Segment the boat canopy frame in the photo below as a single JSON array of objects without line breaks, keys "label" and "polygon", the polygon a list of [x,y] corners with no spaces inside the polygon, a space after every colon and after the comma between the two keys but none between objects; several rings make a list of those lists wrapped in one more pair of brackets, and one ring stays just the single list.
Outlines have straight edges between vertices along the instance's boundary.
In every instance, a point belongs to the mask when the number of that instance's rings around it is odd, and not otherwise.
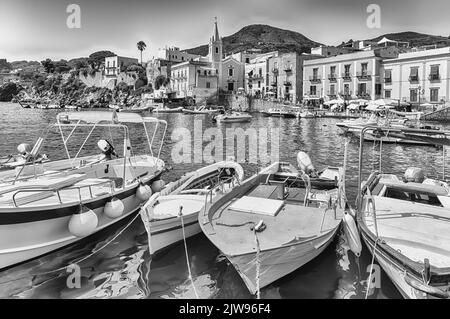
[{"label": "boat canopy frame", "polygon": [[[103,127],[123,130],[124,134],[124,140],[123,138],[124,148],[123,154],[124,160],[124,174],[128,158],[130,158],[131,146],[129,131],[128,126],[120,123],[129,123],[142,124],[145,132],[145,135],[151,156],[154,157],[152,146],[160,125],[164,125],[161,141],[160,142],[156,159],[160,159],[163,144],[168,126],[167,121],[151,117],[143,117],[138,114],[130,113],[124,115],[116,112],[97,112],[71,112],[59,113],[57,116],[57,122],[49,125],[45,128],[44,132],[38,139],[32,152],[37,152],[41,147],[44,141],[47,137],[50,131],[55,128],[59,130],[67,157],[71,162],[72,168],[76,160],[95,129]],[[71,157],[68,146],[68,142],[75,132],[77,128],[90,127],[89,133],[83,141],[75,156]],[[150,139],[146,123],[155,123],[155,128]],[[63,127],[72,127],[72,129],[66,138],[63,131]],[[13,184],[18,180],[25,166],[24,164],[14,179]],[[69,123],[73,121],[76,123]]]}]

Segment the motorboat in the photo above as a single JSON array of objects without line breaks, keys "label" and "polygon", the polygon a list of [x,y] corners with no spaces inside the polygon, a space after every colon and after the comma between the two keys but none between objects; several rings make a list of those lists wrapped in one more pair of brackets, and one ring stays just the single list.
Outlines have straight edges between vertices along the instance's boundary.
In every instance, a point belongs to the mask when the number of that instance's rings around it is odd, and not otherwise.
[{"label": "motorboat", "polygon": [[350,133],[355,132],[357,133],[361,131],[361,129],[367,126],[374,126],[378,125],[378,119],[377,117],[373,112],[369,118],[361,118],[350,120],[345,121],[337,123],[336,126],[344,133]]},{"label": "motorboat", "polygon": [[116,104],[109,104],[108,108],[111,109],[118,111],[121,109],[121,106],[120,106]]},{"label": "motorboat", "polygon": [[167,107],[166,105],[161,103],[158,107],[154,108],[153,111],[155,113],[179,113],[183,112],[184,108],[183,107],[179,107],[171,108]]},{"label": "motorboat", "polygon": [[302,111],[304,112],[299,112],[298,117],[301,118],[316,118],[317,116],[318,115],[310,111]]},{"label": "motorboat", "polygon": [[[289,172],[291,167],[289,163],[277,162],[262,170],[242,183],[228,193],[207,202],[207,207],[199,213],[199,223],[204,234],[222,253],[233,265],[251,293],[256,294],[263,288],[301,267],[315,258],[332,242],[339,228],[345,210],[344,179],[344,172],[342,168],[330,169],[327,173],[332,180],[337,180],[339,184],[335,188],[324,190],[315,189],[310,182],[310,170],[301,170],[300,175]],[[295,182],[302,180],[301,185]]]},{"label": "motorboat", "polygon": [[[400,292],[405,298],[418,299],[437,298],[446,299],[450,298],[450,219],[447,214],[450,207],[450,188],[445,179],[445,168],[441,179],[428,177],[421,168],[409,167],[401,177],[385,172],[373,171],[367,179],[363,179],[363,165],[364,149],[363,136],[370,128],[365,128],[361,133],[359,156],[358,194],[356,212],[358,227],[362,238],[370,252]],[[396,134],[403,134],[409,139],[415,139],[445,146],[450,146],[450,131],[445,132],[429,130],[425,132],[412,129],[398,129]]]},{"label": "motorboat", "polygon": [[204,105],[197,108],[191,109],[183,109],[183,113],[188,114],[202,114],[213,115],[219,113],[219,110],[217,109],[210,109],[206,108],[206,105]]},{"label": "motorboat", "polygon": [[142,106],[144,107],[137,106],[133,106],[135,107],[125,108],[119,109],[119,112],[134,113],[142,113],[147,111],[151,111],[151,106]]},{"label": "motorboat", "polygon": [[273,109],[269,109],[268,113],[273,117],[293,118],[295,118],[298,116],[298,112],[297,112],[294,110],[289,109],[285,108],[271,108]]},{"label": "motorboat", "polygon": [[[143,117],[139,114],[91,111],[92,112],[64,112],[57,115],[56,123],[48,126],[27,157],[26,162],[38,155],[46,140],[51,138],[52,148],[54,144],[54,136],[61,136],[61,154],[66,154],[66,159],[56,160],[17,167],[13,170],[0,172],[0,269],[21,263],[85,239],[121,221],[125,221],[137,215],[142,204],[148,200],[153,192],[157,192],[160,178],[165,166],[160,156],[163,141],[167,126],[167,122],[150,117]],[[101,153],[89,155],[93,151],[85,148],[92,135],[97,136],[104,131],[114,132],[122,137],[121,148],[124,152],[119,155],[115,150],[113,140],[101,139],[96,143]],[[138,125],[142,127],[143,146],[135,149],[132,144],[129,128],[130,123],[136,131]],[[158,154],[153,154],[153,149],[158,146],[153,144],[156,135],[160,136]],[[88,136],[82,141],[72,141],[84,131]],[[138,154],[138,149],[143,151],[148,147],[147,154]]]},{"label": "motorboat", "polygon": [[228,123],[246,122],[250,122],[252,120],[252,116],[250,114],[239,112],[230,112],[232,113],[221,114],[217,115],[212,119],[217,122]]},{"label": "motorboat", "polygon": [[230,191],[242,181],[244,173],[242,167],[237,163],[233,161],[227,161],[215,163],[186,174],[178,180],[167,185],[160,192],[153,194],[145,204],[141,210],[141,216],[144,224],[147,231],[150,254],[154,254],[160,250],[186,238],[199,234],[201,231],[198,221],[198,213],[204,208],[205,202],[205,198],[214,198],[219,195]]}]

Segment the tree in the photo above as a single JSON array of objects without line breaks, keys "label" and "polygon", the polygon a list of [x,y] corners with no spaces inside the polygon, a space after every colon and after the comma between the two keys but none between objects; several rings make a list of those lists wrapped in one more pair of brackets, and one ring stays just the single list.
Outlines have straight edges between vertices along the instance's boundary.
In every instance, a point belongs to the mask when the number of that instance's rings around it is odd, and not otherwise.
[{"label": "tree", "polygon": [[170,79],[165,77],[164,75],[158,75],[155,80],[154,87],[157,91],[158,90],[163,86],[165,87],[166,86],[170,83]]},{"label": "tree", "polygon": [[115,53],[114,53],[110,51],[98,51],[91,54],[88,59],[87,62],[91,67],[91,68],[95,70],[99,70],[100,66],[104,63],[105,58],[108,57],[115,56]]},{"label": "tree", "polygon": [[142,64],[142,56],[143,50],[147,49],[146,48],[146,46],[145,42],[141,41],[140,40],[137,44],[137,47],[140,52],[141,56],[141,66]]},{"label": "tree", "polygon": [[55,68],[54,62],[50,59],[48,58],[40,63],[42,64],[42,65],[47,73],[53,73]]}]

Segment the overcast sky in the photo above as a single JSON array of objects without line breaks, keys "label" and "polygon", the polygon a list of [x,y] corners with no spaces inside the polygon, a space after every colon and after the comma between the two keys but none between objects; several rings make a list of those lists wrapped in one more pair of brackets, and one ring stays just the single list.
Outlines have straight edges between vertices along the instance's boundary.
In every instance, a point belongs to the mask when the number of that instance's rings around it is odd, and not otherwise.
[{"label": "overcast sky", "polygon": [[[446,36],[450,36],[450,0],[444,0],[285,0],[94,0],[0,0],[0,58],[6,58],[10,61],[19,60],[41,60],[47,57],[55,59],[86,56],[97,50],[110,50],[120,55],[139,58],[139,53],[136,48],[136,43],[142,39],[147,45],[147,49],[144,53],[144,60],[148,60],[156,54],[158,48],[168,45],[174,45],[184,49],[206,44],[212,33],[213,17],[218,16],[220,36],[231,35],[248,24],[265,24],[299,32],[317,42],[334,45],[350,39],[362,39],[374,37],[386,33],[404,31],[414,31]],[[367,5],[375,3],[381,6],[381,29],[371,29],[366,26]],[[81,9],[81,29],[69,29],[66,25],[67,16],[66,9],[70,3],[77,3]]]}]

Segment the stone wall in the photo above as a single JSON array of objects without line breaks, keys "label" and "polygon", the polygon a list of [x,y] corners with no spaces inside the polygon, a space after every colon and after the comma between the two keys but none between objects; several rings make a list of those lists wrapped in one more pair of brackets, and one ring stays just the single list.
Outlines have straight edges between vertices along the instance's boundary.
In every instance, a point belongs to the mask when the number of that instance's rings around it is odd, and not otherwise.
[{"label": "stone wall", "polygon": [[268,100],[260,99],[256,99],[252,97],[249,97],[245,95],[239,95],[233,94],[228,97],[228,105],[231,109],[236,110],[249,111],[253,111],[258,112],[267,111],[272,108],[279,108],[293,106],[291,105],[286,105],[282,103]]}]

